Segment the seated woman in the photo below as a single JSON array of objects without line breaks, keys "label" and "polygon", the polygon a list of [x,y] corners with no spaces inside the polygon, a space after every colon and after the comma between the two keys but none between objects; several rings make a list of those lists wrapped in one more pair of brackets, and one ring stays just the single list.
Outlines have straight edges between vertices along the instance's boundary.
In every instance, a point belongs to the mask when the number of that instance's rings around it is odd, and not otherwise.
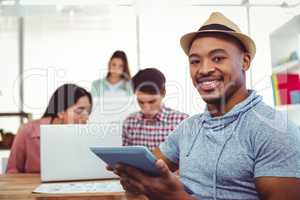
[{"label": "seated woman", "polygon": [[92,105],[92,101],[91,94],[84,89],[73,84],[64,84],[55,91],[50,100],[46,110],[41,119],[35,120],[21,126],[19,129],[13,144],[9,158],[7,168],[7,173],[40,173],[40,125],[49,124],[83,124],[87,122]]},{"label": "seated woman", "polygon": [[101,94],[104,94],[108,92],[116,93],[117,92],[125,93],[127,95],[132,95],[132,91],[131,86],[129,82],[131,78],[128,62],[125,52],[118,50],[113,53],[108,63],[108,72],[105,78],[104,79],[100,79],[93,81],[91,89],[91,92],[94,98],[95,97],[104,96]]}]

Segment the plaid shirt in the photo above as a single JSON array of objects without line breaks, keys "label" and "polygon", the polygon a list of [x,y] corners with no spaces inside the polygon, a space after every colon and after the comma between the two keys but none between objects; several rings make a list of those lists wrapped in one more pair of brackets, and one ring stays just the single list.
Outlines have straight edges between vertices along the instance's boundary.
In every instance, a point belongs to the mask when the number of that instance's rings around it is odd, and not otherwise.
[{"label": "plaid shirt", "polygon": [[140,145],[148,147],[152,151],[157,147],[163,142],[164,142],[169,133],[174,130],[179,123],[183,120],[188,117],[188,115],[164,106],[162,106],[161,110],[155,117],[155,119],[149,120],[150,119],[145,119],[143,114],[141,111],[132,114],[124,121],[123,126],[122,141],[123,139],[123,146]]}]

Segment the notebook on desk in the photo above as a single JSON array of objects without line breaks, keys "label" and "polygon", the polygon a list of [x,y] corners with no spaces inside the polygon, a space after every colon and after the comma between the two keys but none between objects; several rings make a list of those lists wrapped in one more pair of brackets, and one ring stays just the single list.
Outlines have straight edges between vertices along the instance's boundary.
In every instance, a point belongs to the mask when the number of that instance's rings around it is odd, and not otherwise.
[{"label": "notebook on desk", "polygon": [[124,192],[124,190],[121,185],[119,181],[120,180],[109,180],[107,181],[79,182],[75,182],[53,183],[44,183],[38,186],[33,192],[33,193],[40,194],[71,194],[92,193],[107,193],[120,192]]},{"label": "notebook on desk", "polygon": [[121,136],[122,128],[120,123],[103,123],[101,124],[77,125],[42,125],[40,138],[41,144],[41,179],[43,182],[56,181],[79,180],[95,179],[114,178],[118,177],[112,173],[106,170],[106,164],[90,151],[90,147],[95,146],[122,146],[122,141]]}]

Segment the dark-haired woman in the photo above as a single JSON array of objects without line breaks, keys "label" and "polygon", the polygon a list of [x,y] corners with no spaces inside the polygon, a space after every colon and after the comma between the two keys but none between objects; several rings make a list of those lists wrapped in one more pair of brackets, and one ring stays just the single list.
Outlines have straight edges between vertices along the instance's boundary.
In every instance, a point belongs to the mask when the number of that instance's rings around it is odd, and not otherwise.
[{"label": "dark-haired woman", "polygon": [[77,86],[73,84],[64,84],[55,91],[50,100],[46,110],[41,119],[32,121],[25,124],[20,127],[17,134],[12,147],[8,162],[7,169],[7,173],[40,173],[40,125],[47,124],[75,124],[86,123],[88,119],[92,105],[92,101],[91,94],[83,88]]},{"label": "dark-haired woman", "polygon": [[105,78],[96,80],[92,83],[92,87],[91,92],[93,96],[93,97],[97,97],[102,96],[107,92],[111,92],[114,93],[118,92],[123,93],[127,95],[131,95],[132,91],[131,86],[129,82],[131,78],[128,62],[125,52],[118,50],[113,53],[108,63],[108,72]]}]

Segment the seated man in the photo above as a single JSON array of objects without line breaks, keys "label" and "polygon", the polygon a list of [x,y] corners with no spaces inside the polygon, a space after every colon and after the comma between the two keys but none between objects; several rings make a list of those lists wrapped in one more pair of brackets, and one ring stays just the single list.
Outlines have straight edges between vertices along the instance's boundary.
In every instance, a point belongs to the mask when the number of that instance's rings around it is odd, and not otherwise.
[{"label": "seated man", "polygon": [[[202,27],[198,31],[184,35],[181,39],[181,45],[189,60],[191,78],[200,95],[207,104],[207,108],[205,112],[189,118],[179,125],[176,129],[159,148],[155,150],[155,155],[160,159],[155,163],[161,173],[161,177],[152,177],[134,168],[124,165],[115,166],[114,172],[120,176],[121,183],[126,191],[137,194],[144,194],[151,200],[190,200],[194,199],[205,200],[296,200],[300,200],[300,130],[282,114],[264,103],[261,96],[257,95],[255,91],[246,89],[246,73],[255,54],[255,44],[251,38],[241,33],[237,25],[232,22],[220,13],[213,13]],[[170,172],[180,168],[180,180]],[[184,185],[189,188],[194,194],[190,196],[184,189]],[[112,166],[107,168],[112,170]]]},{"label": "seated man", "polygon": [[154,68],[147,68],[138,72],[132,79],[133,88],[139,105],[142,111],[135,113],[131,114],[124,122],[123,127],[123,132],[122,136],[123,142],[123,146],[134,145],[140,145],[148,147],[152,151],[160,145],[163,142],[170,132],[174,130],[179,123],[183,120],[188,117],[188,115],[164,106],[162,102],[164,97],[166,93],[165,86],[165,76],[158,70]]}]

